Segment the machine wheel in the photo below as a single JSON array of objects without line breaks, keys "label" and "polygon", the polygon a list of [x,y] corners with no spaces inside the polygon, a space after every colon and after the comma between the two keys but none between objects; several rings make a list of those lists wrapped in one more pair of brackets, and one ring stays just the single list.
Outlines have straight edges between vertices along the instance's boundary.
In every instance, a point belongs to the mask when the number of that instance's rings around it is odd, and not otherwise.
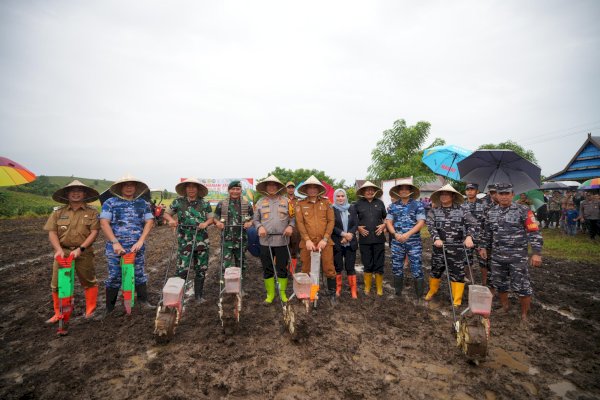
[{"label": "machine wheel", "polygon": [[159,307],[155,321],[155,338],[157,342],[162,344],[167,343],[174,337],[177,323],[177,309],[169,307]]},{"label": "machine wheel", "polygon": [[473,361],[479,361],[485,359],[487,353],[489,334],[489,320],[478,315],[472,315],[470,316],[463,316],[460,321],[457,336],[457,344],[468,358]]}]

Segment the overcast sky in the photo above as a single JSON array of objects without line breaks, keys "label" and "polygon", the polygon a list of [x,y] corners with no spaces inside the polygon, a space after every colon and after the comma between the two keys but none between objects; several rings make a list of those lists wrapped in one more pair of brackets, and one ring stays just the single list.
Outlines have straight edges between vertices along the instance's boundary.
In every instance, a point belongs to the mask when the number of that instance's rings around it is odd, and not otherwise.
[{"label": "overcast sky", "polygon": [[128,171],[154,187],[173,188],[180,177],[195,176],[204,178],[263,177],[275,167],[320,169],[336,179],[357,180],[366,176],[374,146],[396,119],[405,119],[410,126],[422,120],[431,122],[430,142],[437,137],[466,148],[512,140],[535,152],[544,176],[561,171],[587,137],[587,132],[600,136],[600,1],[321,1],[44,1],[6,0],[0,1],[0,113],[1,155],[14,159],[41,175],[67,175],[114,180]]}]

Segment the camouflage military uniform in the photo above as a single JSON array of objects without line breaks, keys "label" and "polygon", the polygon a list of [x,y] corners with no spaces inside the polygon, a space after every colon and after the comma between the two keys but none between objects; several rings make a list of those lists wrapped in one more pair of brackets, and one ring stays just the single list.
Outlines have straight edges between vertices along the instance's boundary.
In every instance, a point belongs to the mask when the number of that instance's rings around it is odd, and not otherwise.
[{"label": "camouflage military uniform", "polygon": [[[143,232],[146,221],[153,219],[149,203],[140,198],[133,200],[127,200],[116,197],[112,197],[105,201],[101,209],[100,219],[106,219],[110,221],[111,228],[116,238],[126,252],[130,252],[131,247],[139,240]],[[105,255],[108,262],[108,276],[105,284],[107,288],[119,289],[121,285],[121,268],[120,261],[121,257],[114,252],[112,243],[106,242]],[[144,263],[145,245],[136,252],[135,263],[135,285],[138,286],[146,283],[148,279],[144,271]]]},{"label": "camouflage military uniform", "polygon": [[[461,206],[465,211],[469,212],[476,219],[477,223],[475,230],[473,239],[475,247],[476,248],[480,247],[480,240],[478,240],[482,231],[485,218],[484,213],[486,205],[482,199],[477,199],[473,202],[466,201]],[[480,269],[481,268],[489,269],[489,261],[480,257],[478,252],[471,249],[466,249],[471,263],[475,264],[475,258],[477,258]]]},{"label": "camouflage military uniform", "polygon": [[[420,231],[412,235],[406,242],[402,243],[393,238],[391,242],[392,264],[392,272],[395,277],[403,278],[403,274],[404,258],[408,255],[411,272],[414,278],[419,279],[424,279],[424,275],[422,269],[422,245]],[[406,233],[416,225],[419,220],[425,220],[426,216],[423,204],[419,200],[410,199],[406,205],[400,200],[393,203],[388,206],[386,219],[392,220],[395,232],[400,233]]]},{"label": "camouflage military uniform", "polygon": [[492,274],[491,279],[491,286],[495,288],[500,292],[506,292],[510,290],[522,296],[529,296],[533,293],[528,270],[528,246],[531,245],[532,251],[536,254],[540,254],[543,246],[543,239],[533,213],[527,206],[519,205],[513,202],[508,207],[494,206],[487,213],[484,227],[483,240],[487,247],[492,248],[491,265]]},{"label": "camouflage military uniform", "polygon": [[187,275],[189,267],[193,266],[197,277],[204,278],[205,273],[208,268],[209,250],[209,242],[208,235],[206,230],[196,230],[198,225],[205,222],[212,217],[212,210],[209,203],[205,201],[201,198],[190,202],[186,197],[179,197],[172,202],[167,211],[170,215],[177,215],[178,224],[177,233],[178,249],[177,276],[185,279]]},{"label": "camouflage military uniform", "polygon": [[[248,242],[246,229],[243,229],[243,224],[253,218],[253,211],[252,206],[248,204],[245,199],[229,199],[219,202],[215,211],[215,219],[220,220],[226,216],[224,223],[226,226],[223,232],[223,243],[222,247],[223,251],[223,260],[224,268],[235,266],[240,267],[240,257],[242,257],[242,267],[244,271],[247,266],[247,262],[241,253],[246,251]],[[227,212],[223,213],[223,206],[224,202],[227,206]],[[242,235],[240,243],[240,231]]]},{"label": "camouflage military uniform", "polygon": [[[465,273],[464,269],[465,253],[463,247],[463,243],[466,237],[470,235],[473,240],[476,236],[477,221],[473,215],[467,209],[455,204],[449,207],[437,207],[430,210],[427,217],[427,225],[432,241],[440,240],[444,243],[446,255],[446,261],[448,265],[448,271],[451,281],[456,282],[464,282]],[[432,255],[432,268],[431,273],[432,277],[439,279],[445,269],[444,252],[443,248],[433,246]]]}]

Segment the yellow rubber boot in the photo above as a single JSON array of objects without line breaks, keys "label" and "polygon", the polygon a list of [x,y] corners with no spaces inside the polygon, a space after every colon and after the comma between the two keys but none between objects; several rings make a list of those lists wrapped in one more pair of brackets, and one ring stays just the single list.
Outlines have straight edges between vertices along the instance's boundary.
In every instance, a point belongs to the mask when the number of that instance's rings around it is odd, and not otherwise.
[{"label": "yellow rubber boot", "polygon": [[372,281],[372,273],[364,273],[364,291],[365,295],[369,295],[370,291],[371,291]]},{"label": "yellow rubber boot", "polygon": [[453,303],[454,307],[459,307],[462,303],[462,298],[464,290],[465,284],[466,283],[458,282],[451,282],[451,286],[453,299]]},{"label": "yellow rubber boot", "polygon": [[441,280],[442,279],[436,278],[429,277],[429,290],[426,295],[425,298],[426,301],[430,301],[434,295],[438,292]]},{"label": "yellow rubber boot", "polygon": [[383,294],[383,274],[375,274],[375,279],[377,295],[380,296],[384,295]]},{"label": "yellow rubber boot", "polygon": [[268,305],[272,303],[274,299],[275,295],[275,283],[274,278],[267,278],[269,279],[264,279],[265,288],[267,293],[267,296],[264,301],[264,304]]}]

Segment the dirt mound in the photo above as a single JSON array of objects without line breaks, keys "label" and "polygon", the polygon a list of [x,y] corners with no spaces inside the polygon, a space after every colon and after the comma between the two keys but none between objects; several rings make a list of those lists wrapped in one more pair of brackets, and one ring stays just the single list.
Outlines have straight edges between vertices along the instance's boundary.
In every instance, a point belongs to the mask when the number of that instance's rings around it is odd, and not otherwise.
[{"label": "dirt mound", "polygon": [[[352,301],[347,286],[334,309],[325,300],[308,316],[298,302],[293,307],[301,330],[294,341],[284,329],[282,308],[276,302],[270,307],[263,306],[264,288],[259,260],[250,256],[240,323],[234,334],[226,335],[218,315],[218,235],[212,231],[210,266],[205,288],[207,303],[189,302],[174,339],[163,346],[156,343],[153,333],[155,312],[135,308],[131,316],[124,315],[120,304],[112,316],[102,321],[73,320],[68,337],[56,338],[55,327],[43,324],[52,311],[50,294],[51,250],[41,219],[0,220],[0,292],[2,296],[0,346],[0,398],[87,399],[155,398],[166,399],[211,398],[264,398],[287,399],[334,398],[498,399],[511,398],[600,398],[600,311],[597,285],[600,280],[600,266],[545,259],[544,268],[531,271],[535,292],[529,329],[519,329],[516,298],[511,298],[513,311],[502,316],[492,313],[489,358],[477,367],[467,362],[455,345],[447,288],[443,287],[429,307],[416,305],[409,272],[401,299],[387,299],[394,289],[386,283],[384,299],[362,296]],[[174,247],[174,233],[165,226],[152,231],[146,252],[151,302],[157,302]],[[94,245],[99,280],[107,276],[102,237]],[[84,310],[81,288],[77,287],[76,314]],[[99,303],[103,309],[104,293],[101,289]],[[388,265],[385,280],[391,282]]]}]

